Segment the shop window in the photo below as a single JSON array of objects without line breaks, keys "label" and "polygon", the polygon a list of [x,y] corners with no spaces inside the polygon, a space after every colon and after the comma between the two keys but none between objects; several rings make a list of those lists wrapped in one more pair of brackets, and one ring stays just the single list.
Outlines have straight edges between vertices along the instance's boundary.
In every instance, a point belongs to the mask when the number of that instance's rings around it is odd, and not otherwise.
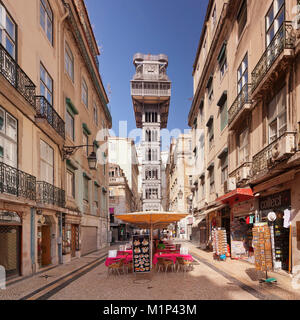
[{"label": "shop window", "polygon": [[63,232],[62,236],[63,240],[63,255],[69,254],[71,251],[71,243],[72,237],[71,228],[71,224],[65,224],[65,226],[63,226]]},{"label": "shop window", "polygon": [[12,58],[16,59],[16,43],[17,45],[16,36],[16,25],[13,20],[12,18],[4,6],[3,6],[0,1],[0,43],[7,51],[11,56]]},{"label": "shop window", "polygon": [[17,140],[18,124],[17,120],[8,113],[2,108],[0,106],[0,161],[6,164],[16,168],[17,166],[17,161],[18,145]]},{"label": "shop window", "polygon": [[269,134],[269,143],[272,143],[274,141],[287,131],[287,123],[286,100],[286,87],[284,87],[273,99],[268,106],[268,112]]}]

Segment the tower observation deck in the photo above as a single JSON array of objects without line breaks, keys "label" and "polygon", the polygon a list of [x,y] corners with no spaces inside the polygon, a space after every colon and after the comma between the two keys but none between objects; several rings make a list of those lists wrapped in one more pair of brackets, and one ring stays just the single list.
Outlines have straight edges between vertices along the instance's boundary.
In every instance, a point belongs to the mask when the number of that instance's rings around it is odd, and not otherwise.
[{"label": "tower observation deck", "polygon": [[162,197],[161,190],[161,147],[160,130],[167,127],[167,124],[171,93],[171,82],[166,74],[166,70],[168,66],[168,57],[163,54],[155,55],[136,53],[133,58],[133,62],[136,72],[131,82],[131,93],[137,128],[142,128],[143,133],[141,145],[143,155],[142,168],[142,191],[143,211],[157,211],[162,210],[161,201]]}]

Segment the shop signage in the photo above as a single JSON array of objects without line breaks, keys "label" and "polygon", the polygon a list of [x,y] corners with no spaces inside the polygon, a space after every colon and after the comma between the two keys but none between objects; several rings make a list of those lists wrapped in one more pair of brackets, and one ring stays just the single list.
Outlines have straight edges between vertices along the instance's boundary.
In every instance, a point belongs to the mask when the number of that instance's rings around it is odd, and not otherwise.
[{"label": "shop signage", "polygon": [[150,237],[149,235],[134,235],[133,238],[133,268],[134,272],[139,273],[145,273],[150,272]]},{"label": "shop signage", "polygon": [[236,205],[232,208],[232,212],[235,214],[246,213],[250,214],[253,210],[254,212],[254,201],[246,201],[248,202],[240,203]]},{"label": "shop signage", "polygon": [[259,202],[259,206],[260,210],[265,210],[277,208],[282,207],[286,207],[290,206],[290,201],[291,203],[290,196],[290,190],[286,190],[286,191],[267,196],[267,197],[260,198]]}]

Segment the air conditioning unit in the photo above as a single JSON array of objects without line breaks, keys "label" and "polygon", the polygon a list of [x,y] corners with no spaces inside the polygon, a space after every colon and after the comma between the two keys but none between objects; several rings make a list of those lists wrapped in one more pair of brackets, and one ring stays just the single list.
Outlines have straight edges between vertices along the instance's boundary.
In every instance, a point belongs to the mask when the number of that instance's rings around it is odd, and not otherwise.
[{"label": "air conditioning unit", "polygon": [[236,189],[236,181],[235,177],[229,177],[228,179],[227,188],[228,186],[228,191],[232,191]]},{"label": "air conditioning unit", "polygon": [[250,172],[250,167],[246,166],[242,167],[238,170],[237,176],[236,178],[238,182],[248,179]]},{"label": "air conditioning unit", "polygon": [[269,156],[270,161],[273,162],[278,161],[294,153],[295,151],[295,138],[294,134],[286,134],[273,145],[270,151]]}]

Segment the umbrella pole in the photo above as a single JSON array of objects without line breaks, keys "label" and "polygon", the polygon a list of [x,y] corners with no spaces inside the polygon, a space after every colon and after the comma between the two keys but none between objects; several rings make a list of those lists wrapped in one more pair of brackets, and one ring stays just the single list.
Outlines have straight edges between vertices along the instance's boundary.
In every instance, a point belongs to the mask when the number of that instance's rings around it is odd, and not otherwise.
[{"label": "umbrella pole", "polygon": [[151,242],[150,251],[151,251],[150,256],[150,264],[152,270],[153,265],[152,267],[152,263],[153,247],[153,233],[152,235],[153,231],[153,227],[151,223],[150,236],[150,244]]}]

